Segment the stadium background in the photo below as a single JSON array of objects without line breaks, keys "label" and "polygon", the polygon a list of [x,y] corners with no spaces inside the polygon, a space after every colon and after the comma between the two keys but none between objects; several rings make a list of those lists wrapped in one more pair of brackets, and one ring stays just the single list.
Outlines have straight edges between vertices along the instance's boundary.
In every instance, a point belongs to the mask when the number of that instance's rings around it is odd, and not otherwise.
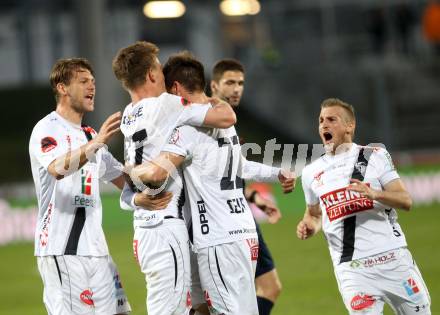
[{"label": "stadium background", "polygon": [[[440,293],[439,243],[440,157],[440,54],[439,43],[432,40],[436,26],[424,27],[427,7],[431,0],[364,0],[360,1],[338,0],[283,0],[260,1],[258,10],[239,16],[227,16],[218,5],[226,1],[200,0],[182,1],[187,11],[179,18],[154,19],[145,16],[143,10],[146,0],[1,0],[0,6],[0,94],[2,114],[0,129],[2,171],[0,175],[0,314],[45,314],[42,302],[42,286],[34,259],[32,242],[35,213],[35,201],[27,150],[27,144],[33,125],[54,108],[55,103],[47,80],[51,65],[60,57],[83,56],[91,60],[95,67],[97,82],[96,110],[85,121],[98,127],[107,115],[123,108],[128,101],[127,96],[113,77],[110,65],[111,59],[119,48],[140,39],[155,42],[161,49],[161,60],[165,61],[169,54],[184,49],[190,50],[205,64],[207,76],[215,60],[225,57],[236,57],[246,65],[245,95],[238,114],[240,135],[248,142],[255,142],[264,147],[267,140],[275,138],[278,144],[294,144],[292,168],[302,168],[294,162],[299,150],[311,153],[311,144],[320,142],[317,135],[317,118],[320,102],[326,97],[338,97],[353,104],[357,110],[358,124],[356,143],[384,143],[391,152],[416,204],[410,213],[400,212],[400,222],[406,234],[410,248],[421,269],[431,293],[433,314],[440,314],[440,307],[436,304]],[[295,227],[305,208],[300,184],[294,193],[286,197],[274,186],[274,194],[283,213],[283,219],[276,225],[263,224],[265,237],[273,253],[283,285],[283,291],[274,310],[273,315],[308,314],[345,314],[336,285],[325,240],[320,236],[305,242],[295,239]],[[144,314],[144,281],[133,257],[131,247],[131,214],[118,209],[117,194],[106,188],[104,200],[104,227],[112,255],[118,264],[135,315]],[[111,142],[110,149],[122,160],[122,136]],[[275,155],[276,164],[281,162],[283,145]],[[250,155],[250,159],[263,160],[263,155]],[[231,0],[243,4],[246,0]]]}]

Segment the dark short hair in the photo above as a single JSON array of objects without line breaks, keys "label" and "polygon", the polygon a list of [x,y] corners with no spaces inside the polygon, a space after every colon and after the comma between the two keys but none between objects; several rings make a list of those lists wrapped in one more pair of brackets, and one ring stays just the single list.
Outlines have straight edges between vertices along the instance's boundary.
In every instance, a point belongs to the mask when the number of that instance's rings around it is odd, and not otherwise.
[{"label": "dark short hair", "polygon": [[94,72],[92,67],[90,63],[87,59],[83,58],[70,58],[66,59],[60,59],[56,62],[52,68],[49,79],[56,100],[58,103],[59,97],[57,86],[60,82],[66,85],[69,85],[76,72],[82,70],[88,70],[94,77]]},{"label": "dark short hair", "polygon": [[225,71],[238,71],[243,73],[244,74],[245,72],[244,67],[238,60],[234,59],[222,59],[218,61],[217,61],[214,66],[212,72],[212,79],[217,82],[221,79]]},{"label": "dark short hair", "polygon": [[112,68],[116,77],[126,89],[131,90],[145,83],[146,79],[146,75],[150,70],[154,68],[156,58],[158,57],[159,49],[155,44],[144,41],[138,41],[135,43],[119,50],[119,51],[112,61]]},{"label": "dark short hair", "polygon": [[174,82],[178,82],[183,85],[188,92],[196,92],[204,91],[205,85],[206,85],[203,65],[188,51],[184,51],[171,55],[163,67],[163,71],[165,79],[165,83],[167,91],[170,91]]}]

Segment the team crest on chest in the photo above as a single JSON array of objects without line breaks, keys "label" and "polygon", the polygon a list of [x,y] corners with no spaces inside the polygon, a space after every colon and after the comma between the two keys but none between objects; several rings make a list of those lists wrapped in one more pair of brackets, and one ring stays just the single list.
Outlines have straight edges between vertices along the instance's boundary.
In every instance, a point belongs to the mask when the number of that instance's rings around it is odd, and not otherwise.
[{"label": "team crest on chest", "polygon": [[324,171],[319,171],[321,172],[316,173],[313,178],[315,182],[318,187],[323,185],[322,175],[324,174]]}]

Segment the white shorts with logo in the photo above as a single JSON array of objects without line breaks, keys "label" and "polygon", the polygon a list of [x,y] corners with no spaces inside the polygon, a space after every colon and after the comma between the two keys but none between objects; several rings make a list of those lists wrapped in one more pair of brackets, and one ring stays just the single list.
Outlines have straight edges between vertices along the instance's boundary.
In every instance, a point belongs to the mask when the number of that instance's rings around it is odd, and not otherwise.
[{"label": "white shorts with logo", "polygon": [[335,267],[335,273],[339,288],[346,307],[351,315],[361,314],[378,315],[383,313],[384,303],[388,303],[397,315],[430,315],[430,296],[419,270],[413,259],[411,254],[407,248],[399,248],[393,250],[369,257],[340,264]]},{"label": "white shorts with logo", "polygon": [[[201,288],[193,287],[193,292],[192,294],[194,305],[200,302],[200,295],[203,295],[211,314],[237,315],[239,314],[254,315],[258,315],[258,310],[255,286],[255,272],[258,255],[258,239],[248,239],[230,243],[222,244],[201,249],[197,253],[198,268]],[[196,286],[197,279],[193,282]]]},{"label": "white shorts with logo", "polygon": [[87,315],[91,314],[98,315],[126,314],[130,313],[131,308],[124,291],[118,272],[114,263],[110,256],[95,257],[87,256],[61,255],[63,256],[45,256],[37,257],[38,268],[43,281],[44,287],[43,299],[49,315],[69,315],[76,314]]},{"label": "white shorts with logo", "polygon": [[135,256],[139,263],[141,270],[145,275],[147,286],[147,310],[149,315],[184,315],[188,314],[191,307],[190,291],[191,275],[188,232],[183,220],[179,219],[165,219],[162,223],[153,227],[143,227],[137,226],[135,229],[133,245]]}]

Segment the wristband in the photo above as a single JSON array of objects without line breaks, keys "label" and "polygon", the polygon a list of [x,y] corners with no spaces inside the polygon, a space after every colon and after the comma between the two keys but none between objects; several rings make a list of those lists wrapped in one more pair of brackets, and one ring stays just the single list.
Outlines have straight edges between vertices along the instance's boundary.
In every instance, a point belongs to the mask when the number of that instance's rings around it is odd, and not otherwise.
[{"label": "wristband", "polygon": [[258,192],[257,190],[254,190],[249,197],[248,200],[250,203],[255,203],[255,197]]}]

